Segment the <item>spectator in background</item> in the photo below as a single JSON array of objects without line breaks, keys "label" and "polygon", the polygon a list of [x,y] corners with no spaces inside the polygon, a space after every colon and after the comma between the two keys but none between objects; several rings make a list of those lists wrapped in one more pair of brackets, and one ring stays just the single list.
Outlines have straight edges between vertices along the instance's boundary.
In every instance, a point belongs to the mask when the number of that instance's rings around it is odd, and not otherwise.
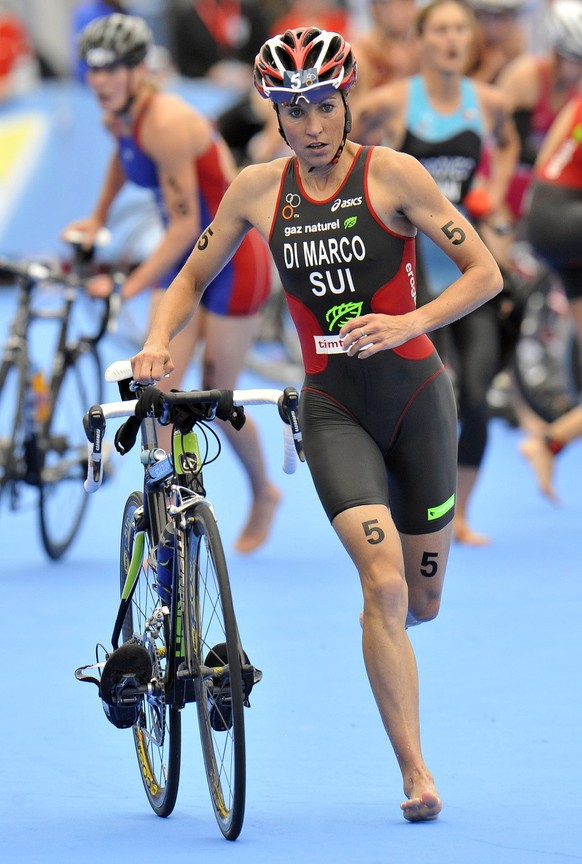
[{"label": "spectator in background", "polygon": [[39,67],[35,50],[24,25],[21,19],[7,8],[4,4],[0,3],[0,104],[29,90],[39,82]]},{"label": "spectator in background", "polygon": [[414,23],[416,8],[415,0],[370,0],[369,7],[372,25],[368,30],[352,39],[352,44],[358,60],[358,84],[354,95],[355,99],[370,89],[416,73],[419,67],[419,48]]},{"label": "spectator in background", "polygon": [[250,0],[189,0],[189,2],[177,4],[170,21],[173,58],[179,73],[185,77],[194,78],[206,77],[218,83],[226,83],[245,90],[252,80],[252,70],[255,56],[268,33],[269,21],[261,3]]},{"label": "spectator in background", "polygon": [[521,16],[525,9],[528,0],[469,0],[469,4],[475,12],[477,23],[473,49],[466,70],[467,76],[489,83],[495,83],[498,76],[507,63],[527,50],[527,38],[522,23]]},{"label": "spectator in background", "polygon": [[206,78],[217,84],[233,88],[239,95],[232,107],[217,119],[217,126],[239,165],[245,163],[248,142],[263,126],[263,118],[255,113],[256,104],[252,94],[252,70],[256,54],[268,35],[269,19],[263,5],[255,0],[189,0],[177,4],[170,20],[170,33],[174,62],[179,73],[187,78]]},{"label": "spectator in background", "polygon": [[276,35],[294,28],[314,26],[327,31],[346,32],[349,28],[348,16],[343,0],[289,0],[287,12],[275,20],[271,26],[271,35]]}]

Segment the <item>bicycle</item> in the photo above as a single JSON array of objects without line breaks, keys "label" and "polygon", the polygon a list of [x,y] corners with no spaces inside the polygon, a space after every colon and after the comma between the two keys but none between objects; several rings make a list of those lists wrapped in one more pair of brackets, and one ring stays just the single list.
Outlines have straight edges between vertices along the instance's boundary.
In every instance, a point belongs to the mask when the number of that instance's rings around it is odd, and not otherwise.
[{"label": "bicycle", "polygon": [[[34,488],[43,547],[51,559],[58,560],[74,540],[87,506],[83,483],[86,471],[86,442],[79,421],[88,403],[102,399],[102,368],[97,346],[109,325],[115,310],[111,300],[90,300],[93,316],[96,303],[101,309],[96,324],[74,320],[77,301],[84,293],[85,275],[83,271],[91,256],[77,242],[73,242],[74,256],[72,263],[66,267],[34,261],[16,261],[0,256],[0,284],[17,288],[17,310],[9,326],[0,361],[0,499],[8,493],[10,508],[16,511],[21,505],[25,487]],[[31,338],[34,322],[54,323],[54,350],[49,349],[47,335],[44,330],[42,344],[50,356],[43,366],[50,367],[47,373],[37,366],[32,355]],[[75,328],[87,326],[90,332],[74,332]]]},{"label": "bicycle", "polygon": [[[89,444],[87,491],[99,489],[102,477],[102,451],[107,419],[128,417],[115,436],[117,451],[127,453],[141,434],[140,461],[144,467],[143,490],[130,493],[123,511],[120,548],[120,602],[111,638],[112,652],[98,644],[95,663],[76,669],[76,679],[97,684],[107,719],[120,728],[132,728],[134,745],[147,800],[157,816],[166,817],[173,811],[178,793],[181,756],[181,710],[195,701],[205,770],[216,821],[225,839],[236,840],[242,828],[245,805],[246,768],[244,714],[252,689],[263,675],[250,661],[242,646],[234,609],[225,554],[214,513],[204,487],[203,468],[220,456],[220,442],[210,423],[217,418],[230,422],[239,430],[244,422],[244,405],[276,404],[286,429],[284,470],[290,474],[303,454],[297,418],[298,392],[293,386],[284,389],[185,391],[164,393],[156,387],[130,383],[131,365],[121,360],[106,371],[107,381],[118,381],[122,401],[92,406],[83,420]],[[157,421],[173,425],[171,454],[158,447]]]}]

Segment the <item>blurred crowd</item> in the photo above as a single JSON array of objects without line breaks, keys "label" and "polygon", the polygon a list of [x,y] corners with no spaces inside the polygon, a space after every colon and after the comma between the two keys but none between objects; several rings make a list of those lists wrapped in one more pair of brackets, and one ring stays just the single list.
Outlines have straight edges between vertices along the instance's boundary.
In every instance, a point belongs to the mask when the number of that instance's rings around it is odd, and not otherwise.
[{"label": "blurred crowd", "polygon": [[[93,18],[119,11],[144,17],[152,29],[158,45],[179,74],[189,77],[228,75],[228,69],[219,65],[234,61],[251,64],[258,49],[269,35],[306,22],[341,32],[357,45],[361,80],[367,87],[398,74],[410,74],[414,66],[414,47],[410,45],[411,19],[420,2],[385,3],[378,0],[55,0],[48,6],[41,0],[0,0],[0,76],[4,79],[29,65],[28,82],[34,77],[59,77],[83,73],[77,57],[75,41],[77,35]],[[502,7],[507,14],[488,17],[481,22],[480,49],[476,48],[475,63],[479,77],[490,74],[476,58],[483,45],[491,45],[485,62],[493,69],[509,57],[526,50],[543,50],[547,45],[547,31],[540,25],[549,0],[498,3],[491,0],[490,7]]]},{"label": "blurred crowd", "polygon": [[[421,59],[413,21],[424,0],[231,0],[56,0],[49,8],[34,0],[0,0],[0,102],[23,93],[45,78],[72,78],[83,81],[86,69],[77,52],[78,36],[91,20],[116,12],[142,16],[152,29],[156,43],[150,58],[151,66],[164,77],[206,78],[240,92],[240,103],[222,120],[221,130],[233,148],[237,162],[264,160],[277,153],[280,138],[267,122],[273,119],[263,103],[252,94],[252,65],[258,49],[270,35],[307,24],[340,32],[351,41],[358,64],[358,82],[355,101],[369,89],[417,73]],[[551,36],[544,22],[551,0],[468,0],[478,18],[474,41],[466,69],[468,76],[495,83],[505,66],[519,56],[551,51]],[[264,134],[257,139],[248,144],[259,130]]]}]

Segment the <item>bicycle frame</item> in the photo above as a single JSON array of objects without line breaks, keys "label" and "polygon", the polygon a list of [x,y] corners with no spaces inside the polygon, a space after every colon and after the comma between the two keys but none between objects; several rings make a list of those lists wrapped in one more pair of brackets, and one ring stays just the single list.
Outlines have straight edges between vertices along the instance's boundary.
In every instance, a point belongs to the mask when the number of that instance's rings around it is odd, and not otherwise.
[{"label": "bicycle frame", "polygon": [[[40,265],[21,266],[0,257],[0,272],[8,273],[15,277],[19,285],[17,310],[11,322],[8,335],[3,347],[2,362],[8,362],[18,367],[23,380],[30,386],[31,360],[28,335],[32,324],[36,321],[53,321],[58,323],[56,344],[51,363],[50,376],[47,381],[49,411],[40,424],[30,423],[25,411],[22,418],[26,424],[25,438],[34,442],[33,451],[39,451],[38,441],[50,426],[55,404],[55,397],[58,393],[67,365],[71,364],[79,354],[87,351],[97,344],[106,332],[111,312],[110,300],[107,298],[96,332],[91,335],[80,335],[74,343],[69,341],[71,312],[82,283],[80,279]],[[62,306],[53,310],[34,309],[33,304],[33,294],[42,282],[61,283],[65,285]],[[32,485],[41,485],[40,465],[32,463],[26,465],[26,482]]]},{"label": "bicycle frame", "polygon": [[[66,415],[81,400],[86,405],[87,391],[92,398],[101,399],[102,376],[97,344],[106,332],[114,308],[110,299],[98,301],[102,307],[97,326],[89,332],[72,333],[73,308],[84,286],[84,279],[76,267],[69,272],[42,264],[16,262],[0,257],[0,273],[17,286],[17,307],[9,326],[0,361],[0,395],[8,406],[13,403],[4,420],[2,436],[2,458],[0,468],[0,491],[9,488],[11,507],[17,509],[22,484],[36,488],[39,495],[39,513],[42,542],[49,557],[58,559],[73,541],[86,506],[86,499],[82,491],[82,465],[86,451],[77,429]],[[52,322],[50,358],[35,371],[30,345],[30,330],[36,322]],[[63,483],[71,490],[75,484],[80,493],[63,521],[59,498],[65,495]],[[56,285],[56,302],[44,307],[37,302],[37,293],[48,284]]]},{"label": "bicycle frame", "polygon": [[[152,418],[145,418],[141,424],[141,458],[144,469],[143,495],[144,499],[143,511],[139,513],[135,528],[134,545],[125,583],[122,589],[120,603],[112,634],[111,641],[114,650],[118,648],[124,621],[136,587],[144,553],[146,533],[149,538],[149,549],[156,549],[169,517],[177,521],[186,517],[203,497],[178,485],[175,476],[159,470],[162,463],[169,464],[167,455],[158,446],[155,422]],[[179,708],[195,698],[188,682],[199,670],[179,670],[185,659],[181,623],[180,597],[184,596],[184,589],[176,577],[180,569],[173,563],[172,595],[168,613],[168,642],[175,647],[169,654],[169,662],[165,678],[165,696],[167,703]]]}]

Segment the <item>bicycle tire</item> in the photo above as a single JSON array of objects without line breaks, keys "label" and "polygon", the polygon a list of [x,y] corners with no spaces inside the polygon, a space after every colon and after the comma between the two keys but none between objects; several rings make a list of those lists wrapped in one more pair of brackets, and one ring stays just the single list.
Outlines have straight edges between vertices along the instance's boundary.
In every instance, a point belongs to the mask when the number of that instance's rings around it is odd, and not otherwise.
[{"label": "bicycle tire", "polygon": [[[159,683],[159,687],[150,691],[144,698],[137,723],[132,727],[133,739],[142,780],[149,804],[158,816],[167,817],[173,812],[178,793],[181,757],[181,719],[179,709],[165,702],[165,685],[167,665],[170,661],[167,615],[161,620],[161,606],[156,587],[156,573],[150,564],[155,558],[146,532],[145,541],[137,578],[122,626],[123,642],[136,638],[147,648],[152,659],[154,677]],[[120,589],[123,594],[127,573],[131,563],[136,535],[136,512],[143,507],[143,493],[134,491],[127,500],[123,515],[120,548]],[[157,625],[152,626],[152,621],[157,619]]]},{"label": "bicycle tire", "polygon": [[19,436],[19,430],[23,430],[22,423],[22,408],[24,403],[25,387],[25,375],[19,366],[11,360],[4,360],[0,365],[0,496],[10,483],[19,479],[19,467],[24,457],[24,449],[23,433]]},{"label": "bicycle tire", "polygon": [[208,502],[199,502],[194,509],[184,533],[184,558],[179,560],[184,567],[184,630],[186,659],[197,671],[202,666],[220,666],[224,672],[218,676],[194,675],[194,686],[200,737],[207,780],[214,812],[219,828],[226,839],[235,840],[240,834],[244,818],[246,787],[246,765],[242,666],[244,658],[238,633],[224,551],[215,518]]},{"label": "bicycle tire", "polygon": [[63,374],[56,379],[50,397],[51,401],[50,416],[38,436],[41,460],[40,501],[39,511],[41,538],[46,552],[51,559],[57,560],[64,554],[77,536],[78,530],[88,505],[88,498],[83,485],[87,468],[87,443],[81,420],[88,407],[102,400],[102,372],[100,358],[94,346],[87,344],[80,344],[67,350]]},{"label": "bicycle tire", "polygon": [[519,340],[514,351],[513,364],[514,377],[519,391],[528,406],[547,422],[551,422],[580,403],[580,361],[574,325],[571,320],[564,291],[557,277],[549,271],[544,270],[533,286],[525,305]]}]

